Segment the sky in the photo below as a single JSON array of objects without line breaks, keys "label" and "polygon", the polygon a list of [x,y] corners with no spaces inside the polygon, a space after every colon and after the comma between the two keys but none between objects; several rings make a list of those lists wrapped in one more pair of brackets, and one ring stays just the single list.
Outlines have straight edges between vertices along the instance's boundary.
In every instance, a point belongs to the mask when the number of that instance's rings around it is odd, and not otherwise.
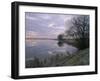
[{"label": "sky", "polygon": [[25,12],[25,24],[26,38],[28,37],[29,38],[57,38],[58,35],[64,33],[65,30],[69,29],[70,25],[68,21],[74,17],[75,17],[75,15],[63,14],[57,14],[45,13],[41,13],[29,12]]}]

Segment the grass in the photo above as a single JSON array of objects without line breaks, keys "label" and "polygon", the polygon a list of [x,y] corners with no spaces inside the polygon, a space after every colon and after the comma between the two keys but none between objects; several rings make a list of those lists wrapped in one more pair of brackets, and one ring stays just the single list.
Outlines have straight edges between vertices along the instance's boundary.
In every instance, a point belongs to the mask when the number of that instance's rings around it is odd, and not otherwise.
[{"label": "grass", "polygon": [[36,57],[33,58],[35,59],[27,60],[26,61],[26,68],[30,68],[43,67],[49,67],[64,66],[69,66],[84,65],[89,65],[89,48],[88,48],[84,50],[81,50],[73,54],[71,54],[67,52],[66,54],[61,53],[57,54],[59,53],[56,53],[44,59],[40,59]]}]

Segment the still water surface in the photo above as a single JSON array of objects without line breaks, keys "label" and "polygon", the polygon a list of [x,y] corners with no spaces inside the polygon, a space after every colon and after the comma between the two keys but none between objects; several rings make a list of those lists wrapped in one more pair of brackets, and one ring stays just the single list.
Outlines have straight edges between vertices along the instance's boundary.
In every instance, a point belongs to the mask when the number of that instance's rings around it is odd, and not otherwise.
[{"label": "still water surface", "polygon": [[41,40],[35,39],[37,40],[26,40],[26,41],[25,45],[26,43],[25,50],[26,55],[25,53],[26,58],[25,56],[26,60],[31,59],[35,57],[40,58],[45,58],[49,56],[50,55],[52,55],[56,53],[60,53],[65,54],[70,53],[71,54],[77,51],[78,49],[77,48],[67,44],[61,44],[63,45],[59,44],[60,43],[56,40]]}]

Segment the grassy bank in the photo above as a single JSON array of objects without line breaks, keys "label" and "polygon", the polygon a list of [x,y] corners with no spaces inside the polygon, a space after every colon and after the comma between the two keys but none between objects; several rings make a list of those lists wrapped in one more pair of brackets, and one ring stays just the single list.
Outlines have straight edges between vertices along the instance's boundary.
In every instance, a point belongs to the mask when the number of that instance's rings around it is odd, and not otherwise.
[{"label": "grassy bank", "polygon": [[89,49],[88,48],[84,50],[81,50],[73,54],[69,54],[69,53],[64,54],[62,53],[63,54],[59,53],[59,54],[56,53],[52,55],[47,58],[43,59],[42,60],[36,57],[32,58],[34,59],[26,60],[26,68],[30,68],[41,67],[48,67],[63,66],[69,66],[84,65],[89,65]]}]

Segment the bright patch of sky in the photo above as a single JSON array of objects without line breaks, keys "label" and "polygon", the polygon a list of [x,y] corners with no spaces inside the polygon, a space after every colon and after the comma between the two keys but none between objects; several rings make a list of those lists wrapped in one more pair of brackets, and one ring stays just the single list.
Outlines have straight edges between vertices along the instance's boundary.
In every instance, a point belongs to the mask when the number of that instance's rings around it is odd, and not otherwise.
[{"label": "bright patch of sky", "polygon": [[65,30],[69,29],[70,25],[70,24],[67,22],[71,19],[76,15],[71,15],[67,14],[69,15],[65,14],[67,15],[63,14],[57,14],[43,13],[39,13],[29,12],[25,12],[25,23],[26,33],[26,37],[42,38],[57,38],[58,35],[64,33],[65,31]]}]

